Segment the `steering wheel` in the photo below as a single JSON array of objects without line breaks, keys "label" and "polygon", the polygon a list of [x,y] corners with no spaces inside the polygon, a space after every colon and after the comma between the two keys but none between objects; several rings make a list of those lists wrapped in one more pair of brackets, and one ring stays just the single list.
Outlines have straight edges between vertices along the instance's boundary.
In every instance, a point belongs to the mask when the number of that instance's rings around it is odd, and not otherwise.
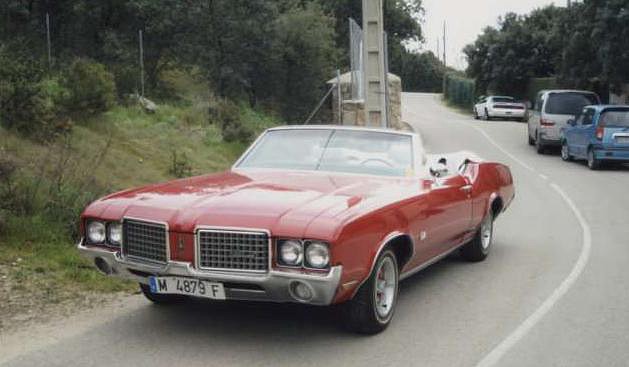
[{"label": "steering wheel", "polygon": [[369,162],[378,162],[383,163],[391,168],[395,168],[395,164],[394,163],[383,158],[370,158],[363,160],[360,164],[360,165],[364,165]]}]

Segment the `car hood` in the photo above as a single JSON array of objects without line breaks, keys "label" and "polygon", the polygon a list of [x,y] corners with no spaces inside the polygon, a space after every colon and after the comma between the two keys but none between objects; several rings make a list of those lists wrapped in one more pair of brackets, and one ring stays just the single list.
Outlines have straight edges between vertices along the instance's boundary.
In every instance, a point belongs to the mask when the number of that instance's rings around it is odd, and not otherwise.
[{"label": "car hood", "polygon": [[248,170],[244,171],[229,171],[219,174],[202,176],[124,191],[106,197],[90,205],[84,213],[84,217],[94,217],[109,220],[119,220],[126,217],[168,223],[170,231],[190,233],[200,226],[266,229],[277,235],[303,237],[309,237],[309,230],[316,231],[326,227],[326,233],[333,233],[335,228],[351,219],[418,193],[422,186],[417,178],[395,178],[315,172]]}]

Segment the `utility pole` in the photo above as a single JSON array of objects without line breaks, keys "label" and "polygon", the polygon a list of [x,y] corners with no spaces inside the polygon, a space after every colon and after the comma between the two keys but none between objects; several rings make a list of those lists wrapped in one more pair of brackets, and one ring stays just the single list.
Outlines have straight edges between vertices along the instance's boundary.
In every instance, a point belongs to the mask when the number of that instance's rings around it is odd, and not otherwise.
[{"label": "utility pole", "polygon": [[47,42],[47,51],[48,65],[50,71],[52,68],[52,57],[51,44],[50,23],[50,17],[48,11],[46,14],[46,22]]},{"label": "utility pole", "polygon": [[144,59],[143,42],[143,35],[142,30],[139,30],[139,53],[140,73],[141,93],[141,97],[144,97],[145,92],[144,77],[144,62],[143,57]]},{"label": "utility pole", "polygon": [[443,60],[444,66],[447,66],[446,53],[446,48],[447,50],[446,43],[446,21],[444,21],[443,26]]},{"label": "utility pole", "polygon": [[436,40],[437,41],[436,44],[436,56],[438,60],[440,57],[440,41],[438,36]]},{"label": "utility pole", "polygon": [[364,68],[365,102],[366,124],[369,126],[374,126],[387,127],[388,123],[386,119],[386,89],[384,40],[383,17],[383,0],[362,0],[364,40],[364,48],[363,48],[365,67]]}]

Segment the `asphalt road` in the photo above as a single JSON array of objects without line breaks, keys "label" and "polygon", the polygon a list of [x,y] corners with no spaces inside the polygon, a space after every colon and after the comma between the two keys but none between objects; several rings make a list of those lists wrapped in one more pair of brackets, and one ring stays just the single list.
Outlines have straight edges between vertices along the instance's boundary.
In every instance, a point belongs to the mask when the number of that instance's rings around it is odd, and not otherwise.
[{"label": "asphalt road", "polygon": [[495,242],[490,258],[482,264],[470,264],[452,256],[405,281],[402,285],[398,308],[392,324],[386,332],[372,337],[357,336],[340,331],[333,309],[296,306],[241,303],[194,303],[168,308],[155,307],[137,295],[121,302],[10,336],[0,336],[0,362],[7,366],[266,366],[271,365],[338,366],[629,366],[629,224],[629,168],[617,168],[599,172],[590,172],[584,164],[562,162],[557,155],[538,156],[526,142],[526,124],[498,121],[478,121],[444,108],[436,95],[405,94],[403,98],[403,117],[422,134],[429,153],[470,150],[487,159],[501,161],[511,166],[517,186],[516,199],[508,212],[497,220]]}]

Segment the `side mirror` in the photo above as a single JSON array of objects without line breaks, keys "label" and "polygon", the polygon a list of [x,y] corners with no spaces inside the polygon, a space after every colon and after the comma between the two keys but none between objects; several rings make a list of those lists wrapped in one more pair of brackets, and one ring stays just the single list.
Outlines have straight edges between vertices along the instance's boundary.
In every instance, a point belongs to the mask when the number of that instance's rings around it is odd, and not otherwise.
[{"label": "side mirror", "polygon": [[576,121],[573,119],[569,119],[567,122],[568,125],[572,126],[576,126]]}]

